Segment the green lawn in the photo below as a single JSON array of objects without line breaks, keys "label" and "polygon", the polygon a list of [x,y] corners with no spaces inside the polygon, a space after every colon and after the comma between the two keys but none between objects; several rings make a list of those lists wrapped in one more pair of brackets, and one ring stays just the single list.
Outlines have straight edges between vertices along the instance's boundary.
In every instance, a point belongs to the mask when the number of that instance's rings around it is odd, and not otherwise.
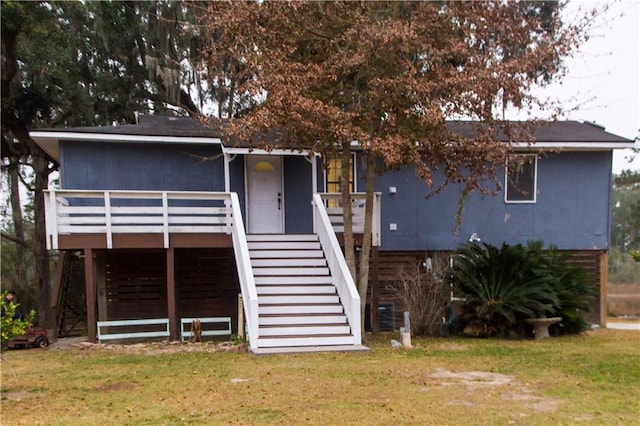
[{"label": "green lawn", "polygon": [[149,349],[34,350],[5,352],[2,356],[2,424],[77,424],[86,425],[127,424],[169,425],[178,424],[512,424],[638,424],[640,418],[640,333],[631,331],[599,330],[581,336],[519,341],[441,338],[435,339],[414,339],[414,350],[392,349],[389,344],[392,335],[382,335],[371,344],[372,352],[346,354],[338,353],[256,356],[250,354],[193,352],[162,353],[160,346]]}]

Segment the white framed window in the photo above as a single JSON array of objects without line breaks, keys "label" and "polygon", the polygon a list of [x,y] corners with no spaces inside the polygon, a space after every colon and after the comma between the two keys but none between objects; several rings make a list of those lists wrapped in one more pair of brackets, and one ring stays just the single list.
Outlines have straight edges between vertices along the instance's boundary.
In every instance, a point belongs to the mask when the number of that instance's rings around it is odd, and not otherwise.
[{"label": "white framed window", "polygon": [[[327,158],[325,166],[325,192],[332,193],[341,193],[341,185],[340,181],[341,175],[341,158]],[[349,183],[351,193],[355,191],[355,180],[356,170],[355,166],[356,160],[356,154],[352,152],[352,156],[350,160]]]},{"label": "white framed window", "polygon": [[[342,164],[340,158],[327,158],[325,166],[325,192],[330,193],[341,193],[341,174]],[[350,192],[355,192],[355,188],[356,170],[355,166],[356,162],[356,153],[352,153],[350,161],[349,180],[349,188]],[[340,203],[336,200],[328,200],[327,207],[337,207]]]},{"label": "white framed window", "polygon": [[535,154],[514,154],[508,156],[505,173],[505,203],[535,203],[537,192],[537,162],[538,156]]}]

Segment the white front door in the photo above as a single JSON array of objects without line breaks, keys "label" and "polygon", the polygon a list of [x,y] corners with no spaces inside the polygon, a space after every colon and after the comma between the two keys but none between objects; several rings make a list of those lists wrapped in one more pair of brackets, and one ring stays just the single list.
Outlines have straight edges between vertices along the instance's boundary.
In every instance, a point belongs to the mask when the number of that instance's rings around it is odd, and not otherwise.
[{"label": "white front door", "polygon": [[284,208],[282,162],[282,157],[267,155],[246,155],[247,188],[248,233],[284,233]]}]

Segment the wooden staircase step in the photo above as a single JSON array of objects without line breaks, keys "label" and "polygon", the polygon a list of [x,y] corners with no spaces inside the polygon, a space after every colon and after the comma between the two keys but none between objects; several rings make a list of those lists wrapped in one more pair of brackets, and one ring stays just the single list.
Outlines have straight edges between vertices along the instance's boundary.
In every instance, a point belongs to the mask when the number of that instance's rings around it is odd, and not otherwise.
[{"label": "wooden staircase step", "polygon": [[274,285],[270,285],[266,286],[257,286],[257,291],[258,295],[265,295],[269,294],[274,295],[282,295],[305,294],[313,295],[324,294],[336,294],[336,290],[334,286],[330,285],[282,285],[278,286]]},{"label": "wooden staircase step", "polygon": [[264,258],[271,259],[279,259],[284,258],[288,259],[297,258],[320,258],[324,259],[324,255],[322,250],[318,249],[316,250],[303,249],[299,250],[250,250],[250,259],[260,259]]},{"label": "wooden staircase step", "polygon": [[349,335],[336,335],[334,336],[274,336],[272,337],[258,338],[258,347],[261,348],[288,347],[304,347],[344,345],[351,345],[355,344],[353,336]]},{"label": "wooden staircase step", "polygon": [[330,295],[324,294],[317,295],[303,294],[273,295],[267,294],[259,296],[258,304],[259,306],[274,305],[281,305],[292,304],[296,305],[309,304],[341,304],[337,294]]},{"label": "wooden staircase step", "polygon": [[275,314],[279,315],[284,314],[304,314],[308,313],[327,314],[340,314],[344,312],[343,306],[338,303],[334,304],[292,304],[284,305],[286,304],[274,305],[259,305],[258,309],[260,317],[265,314]]},{"label": "wooden staircase step", "polygon": [[259,329],[259,334],[260,338],[279,336],[296,337],[329,336],[338,336],[349,335],[351,330],[349,326],[344,324],[312,324],[310,325],[289,325],[267,326],[261,326]]},{"label": "wooden staircase step", "polygon": [[290,250],[292,249],[317,250],[321,249],[320,243],[317,241],[299,241],[301,242],[279,241],[274,242],[268,241],[249,241],[248,246],[249,250]]},{"label": "wooden staircase step", "polygon": [[259,326],[268,325],[290,325],[294,324],[297,325],[322,324],[326,323],[337,324],[346,324],[347,320],[345,314],[337,314],[333,315],[329,314],[319,314],[269,314],[261,315],[259,319]]},{"label": "wooden staircase step", "polygon": [[259,267],[253,269],[254,276],[305,276],[314,275],[316,276],[329,275],[329,271],[328,267],[311,267],[307,268],[301,267]]},{"label": "wooden staircase step", "polygon": [[257,286],[268,285],[285,285],[292,284],[296,285],[319,284],[333,284],[331,276],[328,275],[324,276],[259,276],[253,277]]},{"label": "wooden staircase step", "polygon": [[318,237],[314,234],[247,234],[247,242],[266,241],[318,241]]},{"label": "wooden staircase step", "polygon": [[328,265],[324,258],[287,258],[253,259],[252,257],[251,262],[252,268],[261,267],[323,267]]}]

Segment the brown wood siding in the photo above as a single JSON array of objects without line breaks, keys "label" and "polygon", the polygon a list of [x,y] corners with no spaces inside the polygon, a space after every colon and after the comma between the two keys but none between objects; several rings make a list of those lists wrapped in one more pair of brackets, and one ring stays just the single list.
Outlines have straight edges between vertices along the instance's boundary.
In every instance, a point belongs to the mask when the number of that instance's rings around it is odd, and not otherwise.
[{"label": "brown wood siding", "polygon": [[[403,312],[405,308],[402,303],[393,296],[389,289],[389,285],[397,281],[398,273],[402,267],[410,267],[418,262],[425,262],[427,256],[434,257],[434,252],[418,251],[395,251],[391,252],[379,251],[378,256],[378,296],[380,304],[389,303],[394,303],[395,330],[403,325]],[[445,261],[449,258],[450,252],[438,252],[437,256],[441,261]],[[371,300],[372,277],[370,273],[367,301]]]},{"label": "brown wood siding", "polygon": [[[418,252],[408,251],[380,251],[378,255],[378,291],[379,303],[394,303],[395,315],[395,329],[402,327],[404,306],[394,298],[388,289],[388,285],[396,280],[399,269],[404,265],[410,266],[415,262],[424,262],[428,256],[434,257],[434,252],[422,251]],[[600,324],[600,261],[601,251],[591,250],[580,250],[578,251],[564,251],[570,255],[570,261],[585,268],[592,278],[592,282],[598,290],[598,295],[592,303],[590,312],[585,313],[585,317],[590,323]],[[452,252],[435,252],[440,262],[446,262]],[[374,273],[370,273],[367,303],[371,300],[372,277]]]},{"label": "brown wood siding", "polygon": [[[224,234],[195,234],[183,233],[181,234],[170,234],[169,239],[170,246],[176,248],[203,247],[232,247],[232,239],[230,235]],[[114,249],[144,249],[164,248],[163,234],[113,234],[112,244]],[[107,240],[105,234],[76,234],[72,235],[58,235],[58,245],[60,250],[72,250],[88,248],[99,249],[107,249]]]},{"label": "brown wood siding", "polygon": [[602,294],[602,284],[600,281],[601,274],[600,265],[600,259],[602,251],[590,250],[580,250],[578,251],[566,251],[569,255],[570,261],[575,264],[581,266],[586,269],[589,274],[592,278],[592,284],[595,286],[598,293],[591,304],[591,311],[586,313],[585,314],[585,319],[589,322],[595,324],[601,324],[601,298],[606,297],[606,294]]},{"label": "brown wood siding", "polygon": [[178,318],[189,317],[232,317],[232,330],[237,330],[237,303],[240,290],[233,249],[222,248],[175,249],[175,269]]},{"label": "brown wood siding", "polygon": [[167,288],[166,251],[162,249],[124,249],[122,250],[108,250],[104,252],[105,258],[105,265],[108,320],[163,318],[167,318]]}]

